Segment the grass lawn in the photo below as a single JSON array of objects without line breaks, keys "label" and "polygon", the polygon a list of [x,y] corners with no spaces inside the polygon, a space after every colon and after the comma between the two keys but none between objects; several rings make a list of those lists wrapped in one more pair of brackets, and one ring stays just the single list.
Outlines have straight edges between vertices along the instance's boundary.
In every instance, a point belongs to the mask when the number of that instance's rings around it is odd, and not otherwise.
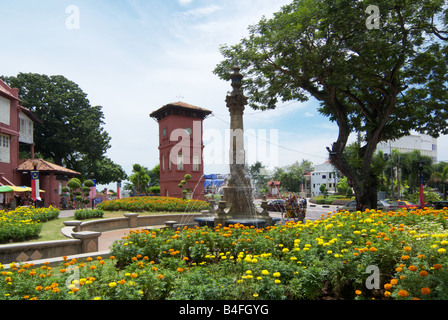
[{"label": "grass lawn", "polygon": [[[63,240],[68,239],[61,233],[61,229],[65,226],[64,221],[76,220],[74,216],[71,217],[59,218],[46,222],[42,223],[42,230],[39,236],[39,238],[27,241],[28,242],[53,241],[51,240]],[[184,214],[188,214],[190,213],[180,212],[143,212],[138,214],[142,215],[161,215]],[[102,219],[122,217],[125,212],[119,211],[114,212],[104,212],[104,215]],[[84,221],[97,220],[102,218],[97,218],[91,219],[81,220]]]}]

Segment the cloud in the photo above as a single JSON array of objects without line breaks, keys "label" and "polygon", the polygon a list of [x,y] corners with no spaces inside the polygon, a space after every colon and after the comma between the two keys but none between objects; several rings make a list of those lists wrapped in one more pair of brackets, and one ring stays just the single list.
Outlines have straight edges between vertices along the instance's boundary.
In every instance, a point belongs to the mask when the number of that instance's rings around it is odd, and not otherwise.
[{"label": "cloud", "polygon": [[186,6],[192,3],[193,0],[178,0],[178,3],[183,6]]},{"label": "cloud", "polygon": [[313,117],[314,115],[314,114],[309,112],[305,112],[304,115],[307,117]]},{"label": "cloud", "polygon": [[181,13],[182,16],[187,17],[197,18],[201,18],[205,16],[208,16],[222,9],[223,8],[217,5],[209,5],[211,6],[196,8],[197,9],[192,9]]}]

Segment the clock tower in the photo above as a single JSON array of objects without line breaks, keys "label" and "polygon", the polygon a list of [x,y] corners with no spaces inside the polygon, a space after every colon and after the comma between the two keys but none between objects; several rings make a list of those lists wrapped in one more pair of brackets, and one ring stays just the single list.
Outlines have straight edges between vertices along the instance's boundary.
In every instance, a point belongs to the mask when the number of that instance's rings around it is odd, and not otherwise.
[{"label": "clock tower", "polygon": [[191,175],[191,179],[187,183],[186,187],[191,189],[189,196],[194,199],[204,199],[203,158],[203,120],[213,112],[209,110],[201,108],[182,102],[174,102],[166,105],[150,114],[159,124],[159,147],[160,173],[160,192],[161,196],[165,196],[182,198],[182,189],[178,186],[187,174]]}]

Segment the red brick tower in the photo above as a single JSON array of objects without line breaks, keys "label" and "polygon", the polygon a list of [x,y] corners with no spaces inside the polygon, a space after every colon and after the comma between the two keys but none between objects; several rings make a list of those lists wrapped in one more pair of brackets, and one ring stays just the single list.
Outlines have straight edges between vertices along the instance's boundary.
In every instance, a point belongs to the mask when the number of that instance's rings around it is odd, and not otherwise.
[{"label": "red brick tower", "polygon": [[159,148],[160,170],[160,178],[161,196],[168,196],[181,198],[183,189],[179,188],[179,184],[184,178],[185,174],[190,174],[191,178],[187,183],[187,187],[191,188],[191,193],[189,196],[194,199],[204,199],[203,158],[203,120],[213,112],[209,110],[201,108],[182,102],[174,102],[166,105],[150,114],[150,116],[158,121],[159,127]]}]

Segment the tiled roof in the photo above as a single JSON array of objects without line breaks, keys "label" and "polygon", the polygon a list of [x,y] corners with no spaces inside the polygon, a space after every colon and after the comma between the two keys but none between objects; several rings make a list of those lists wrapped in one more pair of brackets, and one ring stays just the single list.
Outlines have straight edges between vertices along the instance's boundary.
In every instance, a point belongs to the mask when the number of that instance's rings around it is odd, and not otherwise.
[{"label": "tiled roof", "polygon": [[34,170],[34,166],[33,162],[37,160],[37,165],[36,169],[39,171],[46,172],[50,172],[71,175],[80,175],[80,173],[70,169],[65,168],[42,159],[27,159],[17,167],[17,171],[30,171]]},{"label": "tiled roof", "polygon": [[7,96],[11,99],[17,100],[20,101],[16,95],[16,93],[15,95],[17,89],[13,89],[8,86],[4,81],[0,79],[0,93]]},{"label": "tiled roof", "polygon": [[160,117],[164,110],[166,110],[170,108],[185,109],[192,111],[196,111],[205,116],[210,114],[213,112],[212,111],[192,105],[184,102],[178,101],[179,102],[170,103],[162,107],[155,111],[150,114],[150,117],[159,118],[161,118]]}]

